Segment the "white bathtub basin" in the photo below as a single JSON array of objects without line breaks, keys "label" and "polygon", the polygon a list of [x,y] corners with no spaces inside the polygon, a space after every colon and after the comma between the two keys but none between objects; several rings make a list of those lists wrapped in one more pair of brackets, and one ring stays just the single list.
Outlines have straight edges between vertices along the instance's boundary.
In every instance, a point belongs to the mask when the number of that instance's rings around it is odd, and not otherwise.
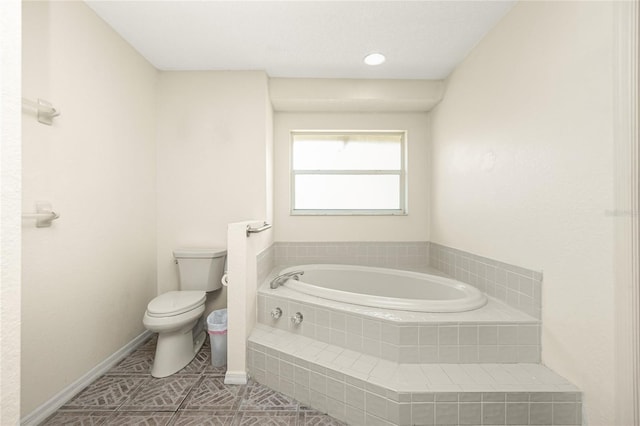
[{"label": "white bathtub basin", "polygon": [[487,297],[473,286],[451,279],[425,273],[363,266],[327,264],[309,264],[282,269],[281,274],[296,271],[305,271],[298,280],[290,279],[285,282],[284,286],[298,292],[322,298],[351,304],[397,310],[421,312],[460,312],[478,309],[487,303]]}]

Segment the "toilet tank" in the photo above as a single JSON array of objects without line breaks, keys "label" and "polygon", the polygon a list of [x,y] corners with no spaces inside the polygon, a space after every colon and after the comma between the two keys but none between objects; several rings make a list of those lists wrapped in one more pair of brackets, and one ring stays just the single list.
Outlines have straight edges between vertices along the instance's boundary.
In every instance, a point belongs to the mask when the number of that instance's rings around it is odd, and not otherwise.
[{"label": "toilet tank", "polygon": [[173,253],[178,265],[180,285],[180,290],[199,290],[207,292],[213,291],[222,287],[221,280],[224,273],[226,254],[226,249],[222,248],[210,248],[206,249],[198,248],[183,248],[174,250]]}]

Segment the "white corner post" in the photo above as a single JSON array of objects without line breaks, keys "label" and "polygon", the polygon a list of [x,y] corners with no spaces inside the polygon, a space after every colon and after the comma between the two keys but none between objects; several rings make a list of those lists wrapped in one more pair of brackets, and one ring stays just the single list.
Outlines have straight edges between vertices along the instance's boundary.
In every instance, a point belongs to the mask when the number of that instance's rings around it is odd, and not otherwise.
[{"label": "white corner post", "polygon": [[227,274],[228,278],[227,301],[228,316],[227,347],[227,371],[224,382],[226,384],[246,384],[248,379],[247,370],[247,340],[256,323],[257,311],[257,265],[256,256],[263,248],[266,239],[264,235],[269,233],[254,234],[249,238],[247,232],[247,226],[258,227],[265,221],[252,220],[243,222],[228,224],[227,259]]},{"label": "white corner post", "polygon": [[615,424],[640,426],[640,195],[640,159],[639,94],[640,78],[638,69],[640,37],[640,4],[637,0],[626,2],[614,2],[614,120],[614,188],[615,202],[613,215],[615,252],[614,256],[615,284],[616,343],[615,358]]}]

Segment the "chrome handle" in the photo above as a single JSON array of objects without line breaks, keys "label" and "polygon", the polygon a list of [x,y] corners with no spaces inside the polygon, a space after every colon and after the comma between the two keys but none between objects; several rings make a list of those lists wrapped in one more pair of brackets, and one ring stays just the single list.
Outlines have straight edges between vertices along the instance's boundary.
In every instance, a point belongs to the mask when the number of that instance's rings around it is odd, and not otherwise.
[{"label": "chrome handle", "polygon": [[277,307],[271,311],[270,314],[272,318],[276,320],[280,318],[282,315],[282,310],[278,307]]},{"label": "chrome handle", "polygon": [[271,228],[272,226],[273,225],[269,224],[265,221],[262,226],[256,228],[252,227],[249,225],[247,225],[246,232],[246,236],[249,237],[251,233],[259,233]]},{"label": "chrome handle", "polygon": [[296,313],[294,316],[290,317],[292,324],[296,326],[302,323],[303,319],[303,315],[299,312],[296,312]]},{"label": "chrome handle", "polygon": [[289,279],[299,280],[299,275],[303,275],[305,271],[291,271],[293,272],[284,273],[278,276],[271,280],[270,284],[270,288],[272,289],[276,289],[285,282]]}]

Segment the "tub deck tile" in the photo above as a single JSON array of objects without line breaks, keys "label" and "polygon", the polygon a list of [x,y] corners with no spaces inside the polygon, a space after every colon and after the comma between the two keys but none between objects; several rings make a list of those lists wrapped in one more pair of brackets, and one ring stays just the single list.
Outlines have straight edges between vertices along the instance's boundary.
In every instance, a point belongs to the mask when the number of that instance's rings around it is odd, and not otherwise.
[{"label": "tub deck tile", "polygon": [[[288,359],[317,375],[324,370],[326,379],[332,378],[333,390],[342,381],[345,392],[326,391],[325,395],[315,390],[309,404],[314,408],[325,411],[345,422],[364,416],[367,424],[403,425],[422,424],[468,424],[473,420],[479,424],[502,424],[506,421],[514,421],[518,424],[533,425],[543,417],[550,424],[579,425],[582,404],[580,391],[568,381],[542,365],[530,364],[470,363],[466,364],[432,363],[425,364],[399,363],[328,344],[318,353],[299,348],[307,348],[314,344],[313,339],[258,324],[249,338],[250,351],[293,351],[286,354]],[[249,366],[250,373],[256,378],[265,376],[259,364]]]},{"label": "tub deck tile", "polygon": [[[386,310],[331,301],[299,293],[285,287],[275,289],[261,288],[258,298],[258,319],[260,323],[289,334],[301,335],[313,339],[315,343],[337,347],[350,352],[362,353],[400,363],[505,363],[540,362],[540,321],[498,300],[490,298],[486,306],[472,311],[453,313],[427,313]],[[279,339],[280,348],[287,346],[287,352],[299,350],[298,343],[286,339],[282,340],[282,335],[275,334],[270,338]],[[301,325],[293,325],[286,319],[296,312],[301,312],[305,318]],[[313,358],[317,353],[316,346],[304,347],[306,358]],[[268,313],[276,308],[282,309],[283,317],[274,321]]]},{"label": "tub deck tile", "polygon": [[[305,350],[313,344],[315,340],[258,324],[250,337],[250,342],[274,350],[287,349],[289,355],[301,360],[350,375],[371,383],[387,383],[399,392],[436,392],[443,391],[448,392],[457,389],[461,391],[483,389],[487,391],[511,391],[516,388],[522,391],[543,392],[578,392],[577,388],[568,381],[542,365],[526,363],[518,364],[483,363],[461,364],[437,363],[421,364],[403,364],[374,357],[370,355],[340,348],[329,344],[319,353]],[[359,368],[364,364],[368,368]]]}]

